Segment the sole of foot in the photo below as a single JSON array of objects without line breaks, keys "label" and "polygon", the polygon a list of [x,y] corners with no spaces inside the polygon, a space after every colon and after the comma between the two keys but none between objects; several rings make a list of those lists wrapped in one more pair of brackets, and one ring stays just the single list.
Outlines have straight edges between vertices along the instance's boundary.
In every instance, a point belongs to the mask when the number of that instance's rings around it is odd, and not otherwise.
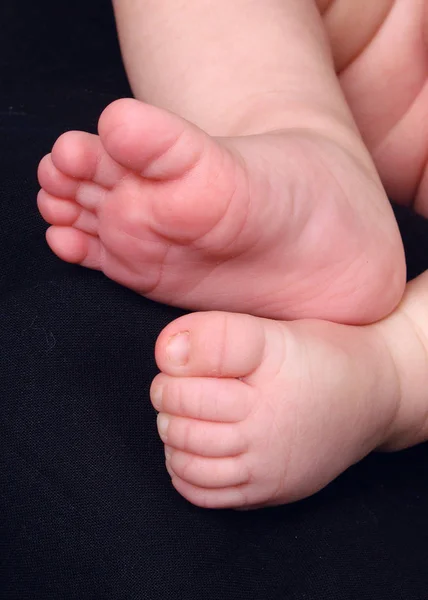
[{"label": "sole of foot", "polygon": [[99,136],[73,131],[62,136],[39,166],[40,191],[37,202],[42,215],[52,226],[46,234],[50,247],[63,260],[103,271],[110,278],[152,299],[186,308],[238,311],[271,318],[295,318],[316,317],[340,322],[361,324],[372,322],[391,312],[402,296],[405,282],[405,265],[400,236],[388,202],[369,160],[316,132],[298,129],[234,138],[215,139],[175,115],[134,100],[121,100],[108,107],[99,121]]}]

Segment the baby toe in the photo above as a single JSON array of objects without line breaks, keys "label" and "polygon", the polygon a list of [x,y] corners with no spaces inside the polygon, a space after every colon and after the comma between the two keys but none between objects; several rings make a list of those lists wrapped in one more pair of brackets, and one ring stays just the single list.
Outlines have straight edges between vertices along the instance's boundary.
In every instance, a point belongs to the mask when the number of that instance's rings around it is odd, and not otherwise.
[{"label": "baby toe", "polygon": [[263,359],[266,341],[266,328],[262,319],[258,319],[247,315],[216,312],[209,313],[196,313],[179,318],[164,329],[158,339],[156,346],[156,359],[160,370],[167,374],[175,376],[200,376],[221,378],[244,377],[255,371],[261,364]]},{"label": "baby toe", "polygon": [[111,158],[104,148],[99,137],[95,135],[84,132],[76,131],[69,131],[61,136],[56,142],[52,150],[52,161],[56,168],[64,174],[70,177],[80,180],[92,181],[97,184],[107,188],[110,188],[114,186],[130,172],[121,166]]},{"label": "baby toe", "polygon": [[81,207],[74,202],[53,196],[43,189],[39,191],[37,198],[37,205],[40,213],[44,220],[52,225],[65,226],[72,226],[78,218],[82,210]]},{"label": "baby toe", "polygon": [[53,164],[51,154],[48,154],[40,161],[38,169],[38,181],[43,190],[55,197],[72,200],[75,198],[76,192],[80,182],[77,180],[66,175],[62,172]]},{"label": "baby toe", "polygon": [[162,413],[158,417],[158,431],[163,442],[175,449],[191,454],[207,457],[233,457],[245,452],[248,448],[248,443],[246,439],[243,427],[238,424],[228,424],[208,422],[176,417]]},{"label": "baby toe", "polygon": [[125,99],[116,100],[104,110],[99,120],[98,130],[103,143],[109,154],[120,164],[145,177],[160,180],[167,180],[181,176],[197,164],[207,144],[211,141],[209,137],[195,126],[168,111],[144,103],[134,99]]},{"label": "baby toe", "polygon": [[171,480],[172,485],[181,496],[194,505],[202,508],[215,509],[227,509],[240,508],[249,506],[249,502],[246,491],[246,486],[229,487],[221,489],[211,489],[195,486],[182,479],[169,467],[167,467]]},{"label": "baby toe", "polygon": [[242,381],[235,379],[223,379],[195,377],[196,378],[186,377],[180,378],[159,374],[152,383],[151,392],[152,404],[156,410],[173,415],[206,421],[225,423],[237,423],[247,419],[257,402],[257,398],[254,389]]},{"label": "baby toe", "polygon": [[68,131],[59,137],[53,147],[51,155],[52,161],[55,167],[62,173],[76,179],[85,180],[89,180],[93,179],[102,150],[102,146],[98,137],[89,133],[78,131]]},{"label": "baby toe", "polygon": [[179,450],[175,450],[170,447],[170,457],[167,459],[170,466],[176,475],[185,481],[197,487],[210,488],[222,488],[247,484],[250,480],[250,475],[249,470],[241,456],[237,457],[219,458],[208,458],[186,453]]},{"label": "baby toe", "polygon": [[48,229],[46,233],[46,237],[48,244],[51,249],[58,257],[67,262],[75,264],[80,264],[88,268],[99,270],[101,269],[104,252],[100,241],[98,237],[90,235],[73,227],[67,227],[53,226]]}]

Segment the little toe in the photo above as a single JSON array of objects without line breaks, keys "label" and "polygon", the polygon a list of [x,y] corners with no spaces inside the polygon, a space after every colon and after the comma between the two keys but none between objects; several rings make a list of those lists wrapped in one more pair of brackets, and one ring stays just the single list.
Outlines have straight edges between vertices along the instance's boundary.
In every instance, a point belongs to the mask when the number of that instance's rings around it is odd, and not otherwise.
[{"label": "little toe", "polygon": [[51,157],[53,165],[64,174],[72,178],[79,180],[93,181],[95,183],[107,188],[113,187],[122,179],[129,174],[129,170],[124,168],[111,158],[104,148],[99,137],[96,135],[78,131],[69,131],[58,138],[52,150]]},{"label": "little toe", "polygon": [[[166,469],[171,479],[172,485],[181,496],[193,504],[202,508],[215,509],[233,509],[241,511],[253,510],[277,506],[278,502],[276,500],[266,501],[263,488],[247,484],[222,488],[209,488],[196,486],[178,476],[172,468],[168,458],[165,464]],[[170,455],[170,449],[167,454]]]},{"label": "little toe", "polygon": [[247,418],[256,405],[257,401],[256,393],[252,387],[237,379],[224,379],[189,377],[175,378],[160,373],[153,381],[151,389],[151,397],[154,408],[160,412],[187,418],[224,423],[239,423]]},{"label": "little toe", "polygon": [[236,457],[218,458],[208,458],[186,453],[179,450],[172,449],[169,445],[170,451],[170,456],[167,460],[175,474],[182,479],[195,486],[212,489],[221,488],[246,484],[250,482],[250,473],[241,456]]},{"label": "little toe", "polygon": [[250,375],[261,365],[265,353],[267,321],[242,314],[213,312],[209,313],[195,313],[179,318],[164,329],[158,338],[155,351],[157,363],[161,371],[167,374],[180,377],[201,376],[221,378],[242,377]]},{"label": "little toe", "polygon": [[247,450],[249,445],[243,430],[236,424],[228,424],[207,422],[173,416],[162,413],[158,415],[158,429],[160,437],[164,443],[177,450],[190,454],[213,458],[233,457],[243,453]]},{"label": "little toe", "polygon": [[202,508],[215,509],[227,509],[240,508],[248,506],[248,502],[246,492],[246,486],[229,487],[221,489],[209,489],[193,485],[179,477],[168,465],[167,470],[171,478],[171,483],[179,494],[194,505]]},{"label": "little toe", "polygon": [[47,230],[46,235],[47,242],[51,249],[58,257],[67,262],[81,265],[92,269],[101,270],[104,252],[103,247],[98,237],[90,235],[73,227],[66,227],[52,226]]}]

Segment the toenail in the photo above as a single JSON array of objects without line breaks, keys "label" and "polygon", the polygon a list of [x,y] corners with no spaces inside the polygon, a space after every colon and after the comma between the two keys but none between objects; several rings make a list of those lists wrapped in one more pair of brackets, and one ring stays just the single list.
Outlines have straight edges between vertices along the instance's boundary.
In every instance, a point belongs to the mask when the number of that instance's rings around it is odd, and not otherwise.
[{"label": "toenail", "polygon": [[162,407],[163,393],[163,386],[158,386],[160,387],[153,388],[152,391],[151,395],[152,403],[155,409],[159,411],[160,411]]},{"label": "toenail", "polygon": [[189,332],[182,332],[171,337],[169,341],[166,349],[166,353],[171,363],[176,366],[184,366],[188,362],[189,356]]},{"label": "toenail", "polygon": [[170,460],[172,455],[171,450],[167,447],[165,447],[165,457],[166,461],[168,461]]},{"label": "toenail", "polygon": [[167,434],[170,420],[167,416],[163,414],[159,414],[157,420],[157,425],[160,436],[165,440],[167,439]]}]

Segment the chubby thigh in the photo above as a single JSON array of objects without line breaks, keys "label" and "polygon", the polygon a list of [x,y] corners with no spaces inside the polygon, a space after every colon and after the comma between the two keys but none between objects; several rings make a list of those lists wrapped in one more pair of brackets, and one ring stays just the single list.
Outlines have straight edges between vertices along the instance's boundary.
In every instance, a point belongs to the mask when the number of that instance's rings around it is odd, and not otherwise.
[{"label": "chubby thigh", "polygon": [[371,42],[382,25],[397,0],[315,0],[322,15],[330,41],[337,71],[340,72],[348,66]]}]

